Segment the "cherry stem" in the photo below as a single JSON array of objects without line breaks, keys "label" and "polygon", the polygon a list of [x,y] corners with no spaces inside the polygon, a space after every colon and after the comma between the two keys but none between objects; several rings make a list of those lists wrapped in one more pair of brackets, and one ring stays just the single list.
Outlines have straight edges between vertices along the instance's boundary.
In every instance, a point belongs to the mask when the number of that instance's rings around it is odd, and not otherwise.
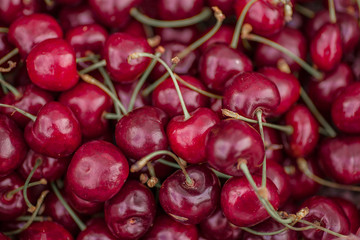
[{"label": "cherry stem", "polygon": [[0,27],[0,33],[8,33],[9,29],[10,28],[4,27]]},{"label": "cherry stem", "polygon": [[111,120],[119,120],[121,117],[122,116],[115,113],[105,113],[103,116],[104,119]]},{"label": "cherry stem", "polygon": [[85,230],[86,228],[86,226],[82,221],[71,208],[65,200],[58,189],[54,182],[51,182],[51,187],[55,194],[59,200],[63,205],[64,207],[68,212],[72,218],[76,223],[81,231]]},{"label": "cherry stem", "polygon": [[28,207],[28,211],[31,213],[33,213],[34,212],[36,208],[29,200],[27,194],[27,189],[31,179],[38,167],[42,164],[43,160],[41,158],[37,158],[34,166],[28,176],[24,184],[23,189],[23,195],[25,202],[26,203]]},{"label": "cherry stem", "polygon": [[[265,149],[265,140],[263,128],[262,116],[262,112],[260,109],[256,111],[256,115],[258,120],[259,129],[262,141],[264,145],[264,151]],[[264,154],[264,157],[262,165],[262,180],[261,187],[265,189],[266,187],[266,168],[267,170],[266,163],[266,154]]]},{"label": "cherry stem", "polygon": [[37,202],[35,210],[32,214],[28,221],[20,228],[16,230],[8,232],[5,232],[2,234],[7,235],[13,235],[18,234],[25,230],[26,229],[32,224],[36,217],[46,196],[49,192],[48,190],[42,192]]},{"label": "cherry stem", "polygon": [[337,20],[336,19],[336,15],[335,11],[334,0],[328,0],[329,10],[330,22],[334,24],[334,22],[335,24]]},{"label": "cherry stem", "polygon": [[298,222],[314,227],[314,228],[325,232],[342,239],[347,239],[348,236],[340,234],[336,232],[330,230],[326,228],[320,226],[314,223],[301,219],[299,220],[298,221]]},{"label": "cherry stem", "polygon": [[[250,119],[240,115],[240,114],[234,112],[227,109],[223,109],[221,110],[223,115],[228,117],[244,121],[250,123],[256,123],[254,124],[260,123],[256,120]],[[291,135],[293,132],[293,127],[289,125],[279,125],[270,123],[262,122],[262,126],[263,126],[275,129],[281,131],[285,132],[286,134]]]},{"label": "cherry stem", "polygon": [[22,94],[13,86],[9,83],[7,82],[6,81],[1,73],[0,74],[0,84],[5,87],[14,95],[17,100],[21,98],[22,96]]},{"label": "cherry stem", "polygon": [[307,163],[305,159],[303,158],[298,158],[297,160],[297,164],[299,168],[307,177],[320,184],[327,187],[351,191],[360,192],[360,186],[357,186],[340,184],[323,179],[313,174],[309,168]]},{"label": "cherry stem", "polygon": [[212,11],[208,8],[204,8],[201,13],[190,18],[179,20],[167,21],[154,19],[147,16],[142,13],[137,9],[133,7],[130,11],[130,15],[136,19],[138,21],[142,23],[153,27],[166,28],[173,28],[184,27],[194,25],[205,20],[210,17]]},{"label": "cherry stem", "polygon": [[124,115],[127,114],[127,113],[126,109],[117,97],[103,84],[99,81],[97,80],[93,77],[87,74],[80,74],[80,71],[79,74],[83,81],[84,81],[90,84],[94,85],[98,87],[111,97],[114,102],[120,109]]},{"label": "cherry stem", "polygon": [[277,231],[271,232],[259,232],[254,230],[250,228],[244,227],[240,227],[240,229],[250,233],[254,235],[263,236],[270,236],[279,234],[286,231],[287,230],[289,229],[286,227],[285,227]]},{"label": "cherry stem", "polygon": [[305,90],[301,87],[300,94],[301,97],[304,102],[314,116],[317,120],[323,127],[330,137],[336,137],[336,135],[337,135],[335,131],[331,126],[321,114],[316,107],[309,96],[307,94]]},{"label": "cherry stem", "polygon": [[156,174],[153,164],[151,162],[147,162],[148,171],[149,171],[151,178],[147,181],[147,185],[151,188],[153,188],[155,186],[158,188],[162,187],[161,186],[161,184],[159,182],[158,177],[157,179]]},{"label": "cherry stem", "polygon": [[315,12],[310,9],[303,6],[299,4],[296,4],[295,6],[295,10],[304,16],[308,18],[310,18],[310,19],[315,17]]},{"label": "cherry stem", "polygon": [[160,155],[167,155],[171,157],[175,160],[182,171],[186,179],[188,186],[193,186],[194,184],[193,180],[190,177],[186,171],[186,170],[180,159],[173,153],[167,150],[160,150],[149,154],[141,159],[131,166],[130,171],[131,172],[137,172],[141,170],[147,163],[148,162],[153,158]]},{"label": "cherry stem", "polygon": [[4,64],[5,63],[9,60],[14,56],[18,54],[19,53],[19,49],[18,48],[14,48],[13,50],[8,53],[0,59],[0,65]]},{"label": "cherry stem", "polygon": [[33,115],[27,112],[26,112],[23,110],[11,105],[5,104],[0,103],[0,107],[12,108],[13,109],[26,117],[27,117],[33,121],[37,120],[36,119],[36,116]]},{"label": "cherry stem", "polygon": [[106,60],[104,59],[91,65],[86,68],[83,69],[78,72],[80,75],[85,74],[98,69],[101,67],[105,67],[106,65]]},{"label": "cherry stem", "polygon": [[44,0],[45,4],[49,7],[53,7],[55,3],[55,1],[53,0]]},{"label": "cherry stem", "polygon": [[91,61],[94,61],[94,58],[98,58],[101,56],[99,55],[91,54],[90,56],[80,57],[81,58],[76,58],[76,63]]},{"label": "cherry stem", "polygon": [[186,107],[185,102],[184,100],[175,76],[173,72],[167,64],[160,58],[152,54],[148,53],[134,53],[130,55],[128,61],[141,57],[146,57],[150,58],[155,59],[161,64],[163,65],[170,75],[170,76],[172,79],[177,93],[181,104],[182,109],[184,114],[185,120],[189,119],[191,117]]},{"label": "cherry stem", "polygon": [[257,0],[252,0],[248,2],[243,9],[237,21],[234,32],[232,40],[230,47],[234,49],[236,49],[238,45],[240,35],[243,24],[244,21],[247,13],[250,8]]},{"label": "cherry stem", "polygon": [[7,73],[9,72],[16,67],[17,64],[15,64],[17,63],[10,60],[6,63],[8,63],[8,67],[0,67],[0,73]]},{"label": "cherry stem", "polygon": [[[142,91],[142,95],[145,97],[149,96],[157,87],[159,85],[166,79],[169,77],[169,73],[167,72],[164,74],[158,79],[153,83],[146,88]],[[177,65],[175,64],[171,65],[173,66]],[[172,70],[175,68],[171,67]]]},{"label": "cherry stem", "polygon": [[[29,183],[27,187],[29,188],[32,187],[40,185],[47,185],[47,180],[43,178],[38,181],[33,182]],[[8,192],[6,196],[7,199],[11,199],[15,194],[23,190],[24,189],[24,185],[20,187]]]},{"label": "cherry stem", "polygon": [[[359,12],[360,12],[360,0],[356,0]],[[359,25],[360,23],[360,18],[358,19],[359,21]]]},{"label": "cherry stem", "polygon": [[247,39],[253,41],[267,45],[274,48],[279,51],[288,56],[297,63],[306,71],[316,79],[319,80],[323,79],[323,73],[320,72],[309,65],[309,64],[286,48],[275,42],[255,34],[250,33],[251,31],[251,26],[247,24],[245,24],[243,28],[244,29],[246,25],[246,31],[242,33],[242,37],[243,39]]},{"label": "cherry stem", "polygon": [[[39,222],[48,221],[52,221],[52,218],[48,216],[35,216],[37,217],[33,218],[33,221]],[[27,221],[32,217],[30,216],[21,216],[17,218],[16,217],[16,221]]]}]

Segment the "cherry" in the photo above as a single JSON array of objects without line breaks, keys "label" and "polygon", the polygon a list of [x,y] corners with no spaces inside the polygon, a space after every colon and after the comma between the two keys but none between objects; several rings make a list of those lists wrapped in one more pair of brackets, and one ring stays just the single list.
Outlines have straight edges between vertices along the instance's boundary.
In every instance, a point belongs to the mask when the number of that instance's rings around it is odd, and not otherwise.
[{"label": "cherry", "polygon": [[158,9],[157,7],[159,17],[164,20],[177,20],[189,18],[198,14],[199,14],[204,6],[204,0],[158,0],[157,3]]},{"label": "cherry", "polygon": [[59,102],[67,106],[71,109],[78,120],[80,124],[82,131],[82,136],[89,138],[99,137],[108,129],[109,125],[108,121],[104,117],[105,112],[111,112],[113,104],[111,99],[106,93],[96,86],[84,82],[80,82],[73,88],[67,91],[62,93],[59,98]]},{"label": "cherry", "polygon": [[122,30],[123,32],[131,35],[136,37],[143,38],[147,38],[147,33],[146,35],[145,29],[143,24],[135,20],[131,20]]},{"label": "cherry", "polygon": [[78,121],[70,109],[64,105],[58,102],[49,102],[40,109],[35,121],[29,122],[25,129],[24,136],[27,143],[34,151],[51,157],[58,158],[69,156],[78,148],[81,143],[81,130]]},{"label": "cherry", "polygon": [[[167,77],[161,84],[159,84],[152,94],[152,104],[166,112],[170,117],[173,117],[182,114],[182,110],[180,101],[176,91],[176,89],[172,79]],[[187,87],[182,83],[179,83],[180,90],[184,99],[188,111],[194,111],[200,107],[204,107],[208,106],[209,100],[207,97]],[[198,79],[191,76],[180,76],[183,80],[199,89],[206,91],[205,87]]]},{"label": "cherry", "polygon": [[69,232],[62,226],[61,225],[54,222],[46,221],[42,222],[36,222],[34,223],[20,234],[19,240],[37,240],[41,239],[62,240],[73,240],[73,238]]},{"label": "cherry", "polygon": [[360,96],[360,83],[353,83],[346,87],[336,99],[333,103],[331,110],[332,118],[334,123],[338,129],[344,132],[349,133],[360,133],[360,128],[358,123],[360,118],[359,104]]},{"label": "cherry", "polygon": [[285,133],[282,133],[283,138],[283,143],[286,151],[290,156],[295,157],[303,157],[309,155],[315,148],[319,138],[319,126],[316,120],[311,113],[305,106],[301,105],[294,105],[285,115],[285,125],[289,125],[293,127],[293,132],[290,136]]},{"label": "cherry", "polygon": [[202,234],[207,238],[205,239],[214,240],[236,240],[240,239],[242,232],[240,229],[231,224],[230,223],[227,219],[222,212],[222,211],[219,207],[216,211],[207,218],[200,223],[200,227]]},{"label": "cherry", "polygon": [[[248,181],[245,177],[233,177],[226,182],[222,189],[221,194],[221,207],[226,218],[233,224],[240,227],[249,227],[257,224],[265,220],[270,217],[262,204],[258,199],[252,187]],[[266,184],[267,199],[276,210],[279,205],[279,196],[278,191],[276,187],[271,180],[267,179]],[[253,178],[256,185],[260,188],[261,182],[261,177],[254,174]]]},{"label": "cherry", "polygon": [[10,42],[18,48],[22,58],[26,59],[26,57],[35,46],[45,40],[49,39],[62,38],[63,36],[62,29],[53,17],[43,14],[34,14],[22,17],[13,22],[10,26],[8,36]]},{"label": "cherry", "polygon": [[269,67],[265,67],[257,71],[265,76],[276,85],[279,91],[280,97],[280,103],[276,110],[272,114],[276,116],[281,115],[290,109],[292,105],[296,103],[300,96],[300,83],[294,75],[282,72],[275,68]]},{"label": "cherry", "polygon": [[84,231],[80,232],[76,239],[77,240],[116,240],[115,236],[111,233],[106,224],[104,220],[99,218],[95,218],[95,219],[90,220],[91,222]]},{"label": "cherry", "polygon": [[252,71],[253,67],[251,61],[246,55],[239,51],[231,48],[226,45],[222,44],[214,44],[208,48],[203,54],[200,59],[199,64],[199,70],[202,80],[209,89],[214,90],[218,92],[223,92],[225,89],[225,84],[227,80],[235,74],[242,72]]},{"label": "cherry", "polygon": [[360,225],[360,217],[356,205],[348,200],[345,199],[340,197],[332,197],[331,199],[340,205],[340,206],[344,212],[349,221],[350,225],[350,232],[355,233],[356,233]]},{"label": "cherry", "polygon": [[[301,206],[302,209],[306,207],[309,209],[309,213],[302,219],[312,222],[317,222],[323,227],[340,234],[347,235],[350,233],[350,228],[348,220],[339,205],[338,206],[335,202],[328,198],[320,196],[313,196],[305,201]],[[323,240],[334,239],[335,237],[326,232],[315,229],[309,229],[311,230],[301,231],[302,235],[307,239],[312,240]],[[303,224],[300,225],[304,226]]]},{"label": "cherry", "polygon": [[239,160],[243,159],[247,161],[248,167],[252,173],[258,170],[264,158],[264,147],[259,133],[249,125],[242,121],[229,119],[231,120],[223,120],[212,128],[209,133],[206,151],[207,153],[207,159],[210,166],[223,173],[233,176],[241,176],[243,175],[242,171],[238,168]]},{"label": "cherry", "polygon": [[9,240],[11,239],[1,233],[0,234],[0,240]]},{"label": "cherry", "polygon": [[25,15],[30,15],[36,12],[40,11],[40,6],[41,8],[40,2],[36,0],[23,1],[9,0],[3,0],[0,6],[0,21],[4,22],[9,25],[13,22],[18,18]]},{"label": "cherry", "polygon": [[[297,30],[286,27],[277,34],[268,38],[271,40],[279,44],[285,48],[289,50],[301,59],[305,59],[307,54],[307,42],[305,38],[301,32]],[[259,67],[268,66],[277,67],[278,61],[283,58],[289,66],[292,71],[297,71],[302,68],[292,59],[274,48],[264,44],[259,44],[256,49],[254,59],[255,57],[255,62]]]},{"label": "cherry", "polygon": [[197,31],[196,27],[190,26],[191,27],[175,28],[157,28],[155,29],[155,33],[160,36],[161,40],[161,42],[165,43],[170,42],[175,42],[183,44],[188,45],[195,41],[198,35],[198,31]]},{"label": "cherry", "polygon": [[140,183],[136,181],[130,180],[125,183],[119,193],[105,203],[105,218],[107,225],[112,233],[117,237],[121,239],[138,239],[146,233],[152,225],[154,221],[156,212],[156,206],[154,197],[150,190]]},{"label": "cherry", "polygon": [[129,64],[128,60],[128,56],[133,53],[142,52],[150,52],[152,51],[150,47],[145,39],[135,37],[128,34],[122,33],[116,33],[111,35],[110,35],[105,43],[103,54],[107,64],[106,67],[115,82],[123,82],[121,83],[131,82],[135,81],[145,70],[150,62],[149,58],[139,57],[141,58],[133,59]]},{"label": "cherry", "polygon": [[207,108],[199,108],[191,113],[191,117],[188,119],[184,119],[184,116],[177,116],[171,119],[167,127],[167,134],[170,146],[174,153],[189,163],[200,163],[206,161],[206,142],[208,134],[211,128],[216,124],[220,122],[220,120],[216,114],[211,110]]},{"label": "cherry", "polygon": [[143,238],[145,240],[157,240],[163,238],[167,240],[175,240],[179,239],[184,240],[198,240],[198,231],[195,225],[185,225],[174,220],[170,217],[164,214],[159,216],[155,220],[153,226]]},{"label": "cherry", "polygon": [[274,129],[268,127],[264,127],[266,128],[263,128],[264,136],[265,153],[267,161],[273,161],[279,163],[283,162],[283,152],[282,150],[283,146],[281,140],[281,138],[279,132]]},{"label": "cherry", "polygon": [[68,183],[69,190],[70,190],[79,197],[88,201],[103,202],[111,198],[119,191],[127,178],[129,173],[129,168],[126,159],[120,150],[110,143],[103,141],[96,140],[84,144],[76,151],[71,161],[67,172],[66,179]]},{"label": "cherry", "polygon": [[216,6],[220,8],[225,15],[232,15],[234,11],[233,5],[234,7],[234,0],[208,0],[210,6]]},{"label": "cherry", "polygon": [[15,170],[19,166],[20,166],[24,159],[27,151],[27,147],[22,132],[18,127],[15,122],[5,115],[0,114],[0,147],[1,145],[0,152],[0,176],[3,176],[9,174]]},{"label": "cherry", "polygon": [[[116,92],[119,98],[119,99],[127,110],[131,99],[132,94],[135,88],[138,83],[138,81],[134,81],[134,82],[126,84],[117,83],[115,86]],[[146,97],[145,98],[142,94],[138,94],[136,97],[136,99],[134,105],[134,109],[139,108],[144,106],[149,105],[150,100]]]},{"label": "cherry", "polygon": [[[45,104],[54,100],[54,98],[52,94],[38,87],[33,84],[28,84],[23,86],[18,87],[19,96],[15,95],[10,92],[2,98],[0,99],[0,103],[12,105],[21,109],[33,115],[37,115],[39,111]],[[20,113],[14,111],[13,109],[7,108],[1,108],[0,111],[1,112],[7,115],[15,121],[19,126],[24,127],[31,120]]]},{"label": "cherry", "polygon": [[[201,52],[205,52],[208,48],[214,44],[218,43],[222,43],[228,45],[231,43],[234,30],[234,28],[230,26],[226,25],[222,25],[216,33],[207,41],[202,45],[200,46]],[[230,1],[228,0],[220,0],[221,1]],[[242,45],[237,46],[241,48]],[[211,0],[209,1],[215,1],[213,0]],[[216,1],[220,1],[219,0],[215,0]],[[231,1],[233,1],[233,0],[229,0]],[[207,30],[210,31],[210,30],[211,29]],[[218,5],[213,5],[216,6]]]},{"label": "cherry", "polygon": [[215,209],[219,202],[220,190],[220,183],[215,173],[204,165],[193,165],[186,168],[186,171],[191,180],[191,183],[189,183],[183,172],[179,170],[167,178],[163,183],[160,190],[159,197],[160,203],[165,212],[179,222],[190,224],[197,224],[209,216]]},{"label": "cherry", "polygon": [[83,5],[74,7],[72,6],[64,7],[60,10],[59,15],[59,21],[62,28],[66,31],[70,30],[69,29],[83,25],[87,25],[96,23],[95,17],[89,5]]}]

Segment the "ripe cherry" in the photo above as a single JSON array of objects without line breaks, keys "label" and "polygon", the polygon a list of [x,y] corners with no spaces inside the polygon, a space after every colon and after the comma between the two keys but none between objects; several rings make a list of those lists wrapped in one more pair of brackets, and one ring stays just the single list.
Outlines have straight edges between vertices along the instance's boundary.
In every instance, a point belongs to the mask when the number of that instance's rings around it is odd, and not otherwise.
[{"label": "ripe cherry", "polygon": [[175,28],[156,28],[155,31],[160,37],[161,38],[161,42],[165,44],[168,42],[177,42],[182,44],[189,45],[196,40],[198,36],[198,32],[196,28],[197,27],[189,26],[191,27]]},{"label": "ripe cherry", "polygon": [[0,21],[5,23],[9,25],[21,16],[30,15],[41,10],[41,5],[39,1],[34,0],[24,1],[8,0],[4,0],[0,6]]},{"label": "ripe cherry", "polygon": [[[115,86],[116,92],[119,98],[119,99],[127,110],[131,99],[132,94],[138,82],[139,81],[133,81],[135,82],[124,84],[119,83],[115,84]],[[150,105],[150,101],[148,97],[144,97],[142,94],[138,94],[136,97],[136,99],[134,105],[134,109],[142,107],[148,105]]]},{"label": "ripe cherry", "polygon": [[93,24],[96,23],[95,17],[94,14],[91,9],[90,6],[85,5],[75,6],[70,6],[64,7],[60,10],[59,15],[59,21],[62,28],[66,31],[70,30],[69,29],[83,25]]},{"label": "ripe cherry", "polygon": [[61,240],[73,240],[73,238],[69,232],[62,226],[61,225],[54,222],[46,221],[42,222],[36,222],[34,223],[20,234],[19,240],[37,240],[42,239]]},{"label": "ripe cherry", "polygon": [[343,198],[339,197],[332,197],[331,199],[337,203],[341,207],[349,221],[350,225],[350,231],[355,234],[360,225],[360,216],[357,208],[355,204],[352,202]]},{"label": "ripe cherry", "polygon": [[99,218],[95,218],[90,220],[91,223],[87,224],[88,225],[86,229],[84,231],[80,232],[76,239],[77,240],[116,240],[117,238],[111,233],[106,224],[104,220]]},{"label": "ripe cherry", "polygon": [[232,15],[234,12],[234,7],[233,9],[234,4],[234,0],[208,0],[210,6],[216,6],[220,8],[222,12],[226,15]]},{"label": "ripe cherry", "polygon": [[266,157],[268,161],[273,161],[278,163],[282,162],[284,157],[283,154],[283,150],[282,152],[283,147],[281,139],[280,134],[277,130],[267,127],[263,128],[265,142],[264,143],[265,147],[265,151]]},{"label": "ripe cherry", "polygon": [[204,6],[204,0],[159,0],[157,1],[158,11],[159,17],[164,20],[177,20],[189,18],[199,14]]},{"label": "ripe cherry", "polygon": [[[219,29],[210,39],[200,46],[201,52],[203,52],[204,53],[208,48],[214,44],[218,43],[219,44],[224,43],[222,44],[230,45],[231,43],[234,30],[234,28],[230,26],[226,25],[222,25]],[[240,43],[238,47],[242,48],[240,47],[242,46]],[[225,1],[229,1],[229,0],[225,0]],[[230,1],[234,1],[232,0],[230,0]],[[224,0],[219,0],[222,1]],[[216,6],[218,5],[213,5]],[[214,0],[216,1],[218,0]]]}]

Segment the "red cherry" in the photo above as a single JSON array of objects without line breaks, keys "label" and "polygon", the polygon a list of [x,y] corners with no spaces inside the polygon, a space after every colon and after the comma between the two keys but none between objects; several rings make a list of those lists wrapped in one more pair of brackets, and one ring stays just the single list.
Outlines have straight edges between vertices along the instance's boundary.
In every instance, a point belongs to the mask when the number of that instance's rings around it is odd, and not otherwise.
[{"label": "red cherry", "polygon": [[18,18],[22,16],[29,15],[39,11],[41,6],[39,1],[35,0],[24,1],[10,0],[3,0],[0,5],[0,21],[1,21],[9,25],[13,22]]},{"label": "red cherry", "polygon": [[83,25],[87,25],[96,23],[95,17],[90,7],[91,6],[83,5],[81,6],[75,6],[77,7],[71,6],[63,7],[59,13],[59,21],[62,28],[66,31],[70,30],[69,29]]},{"label": "red cherry", "polygon": [[193,26],[189,26],[191,27],[175,28],[156,28],[155,31],[161,38],[161,42],[165,43],[170,42],[175,42],[187,45],[189,45],[197,39],[198,35],[198,30]]},{"label": "red cherry", "polygon": [[222,12],[226,15],[232,15],[234,12],[234,8],[233,8],[235,0],[208,0],[210,6],[216,6],[220,8]]},{"label": "red cherry", "polygon": [[263,128],[265,144],[265,151],[266,157],[268,161],[273,161],[279,163],[283,162],[283,153],[282,149],[283,147],[279,131],[276,130],[271,128],[266,127],[264,128]]},{"label": "red cherry", "polygon": [[157,3],[158,9],[157,7],[158,13],[160,18],[164,20],[177,20],[189,18],[199,14],[204,6],[204,0],[158,0]]},{"label": "red cherry", "polygon": [[0,240],[11,240],[11,239],[1,233],[0,234]]},{"label": "red cherry", "polygon": [[[214,44],[218,43],[219,44],[224,43],[222,44],[230,45],[231,43],[234,31],[234,28],[230,26],[226,25],[222,25],[216,33],[207,41],[200,46],[200,48],[201,52],[205,52],[208,48]],[[243,45],[239,44],[238,48],[242,48],[240,47]],[[229,0],[221,0],[220,1],[228,1],[229,3]],[[204,35],[209,31],[211,30],[209,28],[208,30]],[[220,7],[218,5],[214,5],[212,6],[216,6]],[[214,0],[217,1],[219,1],[220,0]],[[234,1],[232,0],[230,0],[230,1]]]},{"label": "red cherry", "polygon": [[38,222],[32,223],[30,227],[29,227],[20,234],[19,240],[37,240],[41,239],[62,240],[73,240],[73,238],[69,232],[63,227],[61,225],[54,222],[46,221],[42,222]]},{"label": "red cherry", "polygon": [[141,23],[133,19],[122,29],[122,32],[129,34],[135,37],[143,38],[147,38],[146,31],[145,33],[144,25]]},{"label": "red cherry", "polygon": [[340,197],[332,197],[331,199],[337,203],[341,207],[349,221],[350,225],[350,231],[355,234],[360,225],[360,216],[357,208],[355,204],[351,202],[350,201]]},{"label": "red cherry", "polygon": [[77,237],[76,240],[116,240],[115,236],[111,233],[106,224],[104,220],[100,218],[94,218],[96,219],[91,219],[87,225],[87,228],[81,232],[80,233]]},{"label": "red cherry", "polygon": [[[135,82],[123,84],[119,83],[115,84],[115,86],[116,92],[119,98],[120,102],[124,105],[125,109],[129,109],[128,108],[131,98],[132,94],[135,88],[138,83],[138,81],[133,81]],[[150,101],[148,97],[144,97],[142,94],[138,94],[136,97],[136,99],[134,105],[134,109],[142,107],[148,105],[150,105]]]}]

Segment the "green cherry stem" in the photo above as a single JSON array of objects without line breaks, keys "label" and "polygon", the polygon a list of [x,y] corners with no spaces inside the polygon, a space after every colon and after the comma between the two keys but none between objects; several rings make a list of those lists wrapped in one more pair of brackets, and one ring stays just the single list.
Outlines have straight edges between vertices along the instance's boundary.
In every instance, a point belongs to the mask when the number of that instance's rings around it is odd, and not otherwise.
[{"label": "green cherry stem", "polygon": [[19,53],[19,49],[18,48],[14,48],[13,50],[8,53],[0,59],[0,65],[4,64],[6,62],[11,59],[11,58]]},{"label": "green cherry stem", "polygon": [[298,222],[314,227],[314,228],[325,232],[337,237],[341,239],[346,239],[349,237],[344,235],[343,235],[330,230],[326,228],[320,226],[314,223],[301,219],[302,220],[298,220]]},{"label": "green cherry stem", "polygon": [[335,24],[337,20],[336,17],[335,8],[334,4],[334,0],[328,0],[329,10],[329,12],[330,22],[334,24],[334,22]]},{"label": "green cherry stem", "polygon": [[151,18],[141,13],[138,9],[134,8],[133,7],[130,11],[130,15],[136,19],[138,21],[142,23],[153,27],[166,28],[171,28],[184,27],[194,25],[205,20],[210,17],[212,11],[208,8],[204,8],[199,14],[194,16],[190,18],[180,20],[168,21],[159,20]]},{"label": "green cherry stem", "polygon": [[22,96],[22,94],[13,86],[7,82],[6,81],[1,73],[0,74],[0,84],[5,87],[14,95],[17,100],[21,98]]},{"label": "green cherry stem", "polygon": [[104,113],[103,117],[105,118],[103,119],[114,120],[119,120],[121,117],[122,116],[115,113]]},{"label": "green cherry stem", "polygon": [[76,58],[76,63],[84,62],[89,61],[94,61],[94,58],[98,59],[100,56],[100,55],[91,54],[89,55],[84,57]]},{"label": "green cherry stem", "polygon": [[295,6],[295,10],[304,16],[308,18],[310,18],[310,19],[315,17],[315,12],[299,4],[296,4]]},{"label": "green cherry stem", "polygon": [[[265,140],[263,128],[262,115],[262,111],[257,109],[256,114],[258,121],[259,129],[262,141],[264,145],[264,150],[265,148]],[[262,182],[261,186],[262,188],[266,188],[266,169],[267,171],[266,162],[266,154],[264,154],[264,157],[262,165]]]},{"label": "green cherry stem", "polygon": [[244,227],[240,227],[241,230],[248,232],[254,235],[263,236],[271,236],[279,234],[286,231],[287,230],[289,229],[286,227],[285,227],[277,231],[271,232],[259,232],[254,230],[250,228]]},{"label": "green cherry stem", "polygon": [[0,27],[0,33],[8,33],[9,29],[10,28],[4,27]]},{"label": "green cherry stem", "polygon": [[18,112],[27,117],[33,121],[37,120],[36,119],[36,116],[32,115],[33,114],[28,113],[23,110],[11,105],[5,104],[1,104],[0,102],[0,107],[12,108],[13,109]]},{"label": "green cherry stem", "polygon": [[[52,221],[52,218],[47,216],[35,216],[37,217],[33,218],[33,221],[39,222],[48,221]],[[22,221],[20,222],[28,221],[31,217],[32,216],[24,215],[26,216],[21,216],[17,218],[16,217],[16,221]]]},{"label": "green cherry stem", "polygon": [[79,74],[82,75],[98,69],[101,67],[105,67],[106,65],[106,60],[104,60],[106,59],[102,60],[91,65],[86,68],[83,69],[79,71]]},{"label": "green cherry stem", "polygon": [[28,207],[28,211],[31,213],[33,213],[36,209],[36,207],[30,202],[28,198],[27,193],[28,186],[32,177],[37,169],[42,163],[44,161],[40,158],[37,158],[34,166],[28,176],[25,182],[23,189],[23,195],[25,202],[26,203]]},{"label": "green cherry stem", "polygon": [[[8,192],[6,195],[7,200],[8,199],[11,199],[15,194],[23,190],[24,189],[24,185],[20,187]],[[40,185],[47,185],[47,180],[43,178],[38,181],[33,182],[29,183],[27,187],[29,188],[32,187]]]}]

